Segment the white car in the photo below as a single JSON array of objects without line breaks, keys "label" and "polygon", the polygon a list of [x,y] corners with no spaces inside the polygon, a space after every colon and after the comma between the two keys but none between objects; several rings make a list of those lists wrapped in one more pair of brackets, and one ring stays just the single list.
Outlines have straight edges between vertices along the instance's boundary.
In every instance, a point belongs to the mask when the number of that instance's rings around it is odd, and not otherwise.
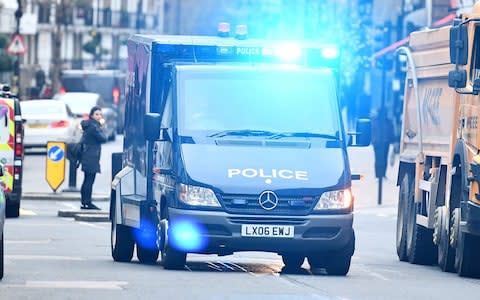
[{"label": "white car", "polygon": [[71,109],[75,116],[80,117],[84,119],[88,119],[88,116],[92,107],[99,106],[102,110],[103,117],[106,122],[104,129],[107,136],[109,140],[116,140],[117,122],[117,114],[113,108],[106,106],[105,102],[98,93],[80,92],[67,92],[63,94],[58,94],[54,96],[54,99],[59,100],[67,104]]},{"label": "white car", "polygon": [[[6,202],[4,193],[2,188],[0,186],[0,281],[3,277],[4,273],[4,237],[3,233],[5,217],[5,212]],[[0,165],[0,177],[3,176],[3,167],[4,166]]]},{"label": "white car", "polygon": [[61,101],[51,100],[31,100],[20,102],[22,118],[24,121],[24,148],[39,147],[46,147],[48,141],[62,141],[67,143],[78,142],[83,134],[79,124],[80,119],[75,116],[67,105]]}]

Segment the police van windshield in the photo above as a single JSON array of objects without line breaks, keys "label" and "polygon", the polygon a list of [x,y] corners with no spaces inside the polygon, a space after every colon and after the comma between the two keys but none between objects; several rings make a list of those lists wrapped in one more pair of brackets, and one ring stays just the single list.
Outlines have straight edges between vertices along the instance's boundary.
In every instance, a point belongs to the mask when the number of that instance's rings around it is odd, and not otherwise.
[{"label": "police van windshield", "polygon": [[277,68],[222,66],[177,66],[178,125],[180,135],[186,135],[190,136],[202,134],[214,136],[218,133],[225,132],[219,136],[228,135],[229,131],[242,133],[255,132],[254,136],[259,136],[258,132],[266,132],[265,136],[280,133],[284,134],[293,133],[312,133],[318,136],[339,136],[340,125],[338,108],[335,91],[335,82],[331,72],[327,70],[316,70]]}]

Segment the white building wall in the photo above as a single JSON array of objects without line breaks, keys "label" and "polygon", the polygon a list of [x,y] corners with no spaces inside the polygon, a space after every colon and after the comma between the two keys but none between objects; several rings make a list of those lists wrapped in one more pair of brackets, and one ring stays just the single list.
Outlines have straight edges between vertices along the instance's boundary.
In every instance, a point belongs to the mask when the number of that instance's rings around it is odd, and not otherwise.
[{"label": "white building wall", "polygon": [[52,40],[51,33],[49,32],[39,32],[38,35],[38,61],[41,66],[43,70],[49,70],[50,68],[51,61],[52,45]]}]

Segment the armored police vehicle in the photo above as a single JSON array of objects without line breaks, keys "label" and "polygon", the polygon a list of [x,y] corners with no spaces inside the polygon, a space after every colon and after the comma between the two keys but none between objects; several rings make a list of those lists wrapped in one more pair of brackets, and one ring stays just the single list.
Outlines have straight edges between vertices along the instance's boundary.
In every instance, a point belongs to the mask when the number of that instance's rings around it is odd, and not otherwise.
[{"label": "armored police vehicle", "polygon": [[144,263],[155,263],[160,251],[163,265],[166,269],[184,269],[187,253],[228,255],[240,251],[263,251],[279,253],[287,268],[299,268],[307,256],[311,269],[325,269],[330,274],[344,275],[348,272],[354,249],[352,178],[346,148],[355,139],[355,145],[368,146],[370,139],[370,124],[368,120],[359,120],[353,137],[345,133],[337,99],[336,73],[331,67],[338,64],[337,51],[333,47],[314,44],[212,37],[135,35],[128,40],[128,66],[124,142],[123,153],[112,155],[113,175],[111,205],[111,248],[114,261],[131,261],[135,245],[138,259]]}]

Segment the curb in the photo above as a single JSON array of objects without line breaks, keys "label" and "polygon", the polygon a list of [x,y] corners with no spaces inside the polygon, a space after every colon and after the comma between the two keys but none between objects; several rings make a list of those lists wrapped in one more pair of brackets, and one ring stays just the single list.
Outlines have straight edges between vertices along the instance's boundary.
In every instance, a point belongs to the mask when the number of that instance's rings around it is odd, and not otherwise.
[{"label": "curb", "polygon": [[[55,200],[59,201],[64,200],[77,201],[81,199],[81,197],[80,193],[22,193],[22,200]],[[110,196],[108,195],[101,195],[97,194],[92,196],[92,200],[95,201],[110,201]]]},{"label": "curb", "polygon": [[75,221],[94,222],[108,222],[110,221],[109,216],[107,213],[103,213],[102,215],[98,214],[78,214],[74,216]]},{"label": "curb", "polygon": [[73,218],[78,215],[87,215],[91,216],[100,215],[107,215],[108,218],[108,212],[95,210],[59,210],[57,214],[58,217],[62,217]]}]

